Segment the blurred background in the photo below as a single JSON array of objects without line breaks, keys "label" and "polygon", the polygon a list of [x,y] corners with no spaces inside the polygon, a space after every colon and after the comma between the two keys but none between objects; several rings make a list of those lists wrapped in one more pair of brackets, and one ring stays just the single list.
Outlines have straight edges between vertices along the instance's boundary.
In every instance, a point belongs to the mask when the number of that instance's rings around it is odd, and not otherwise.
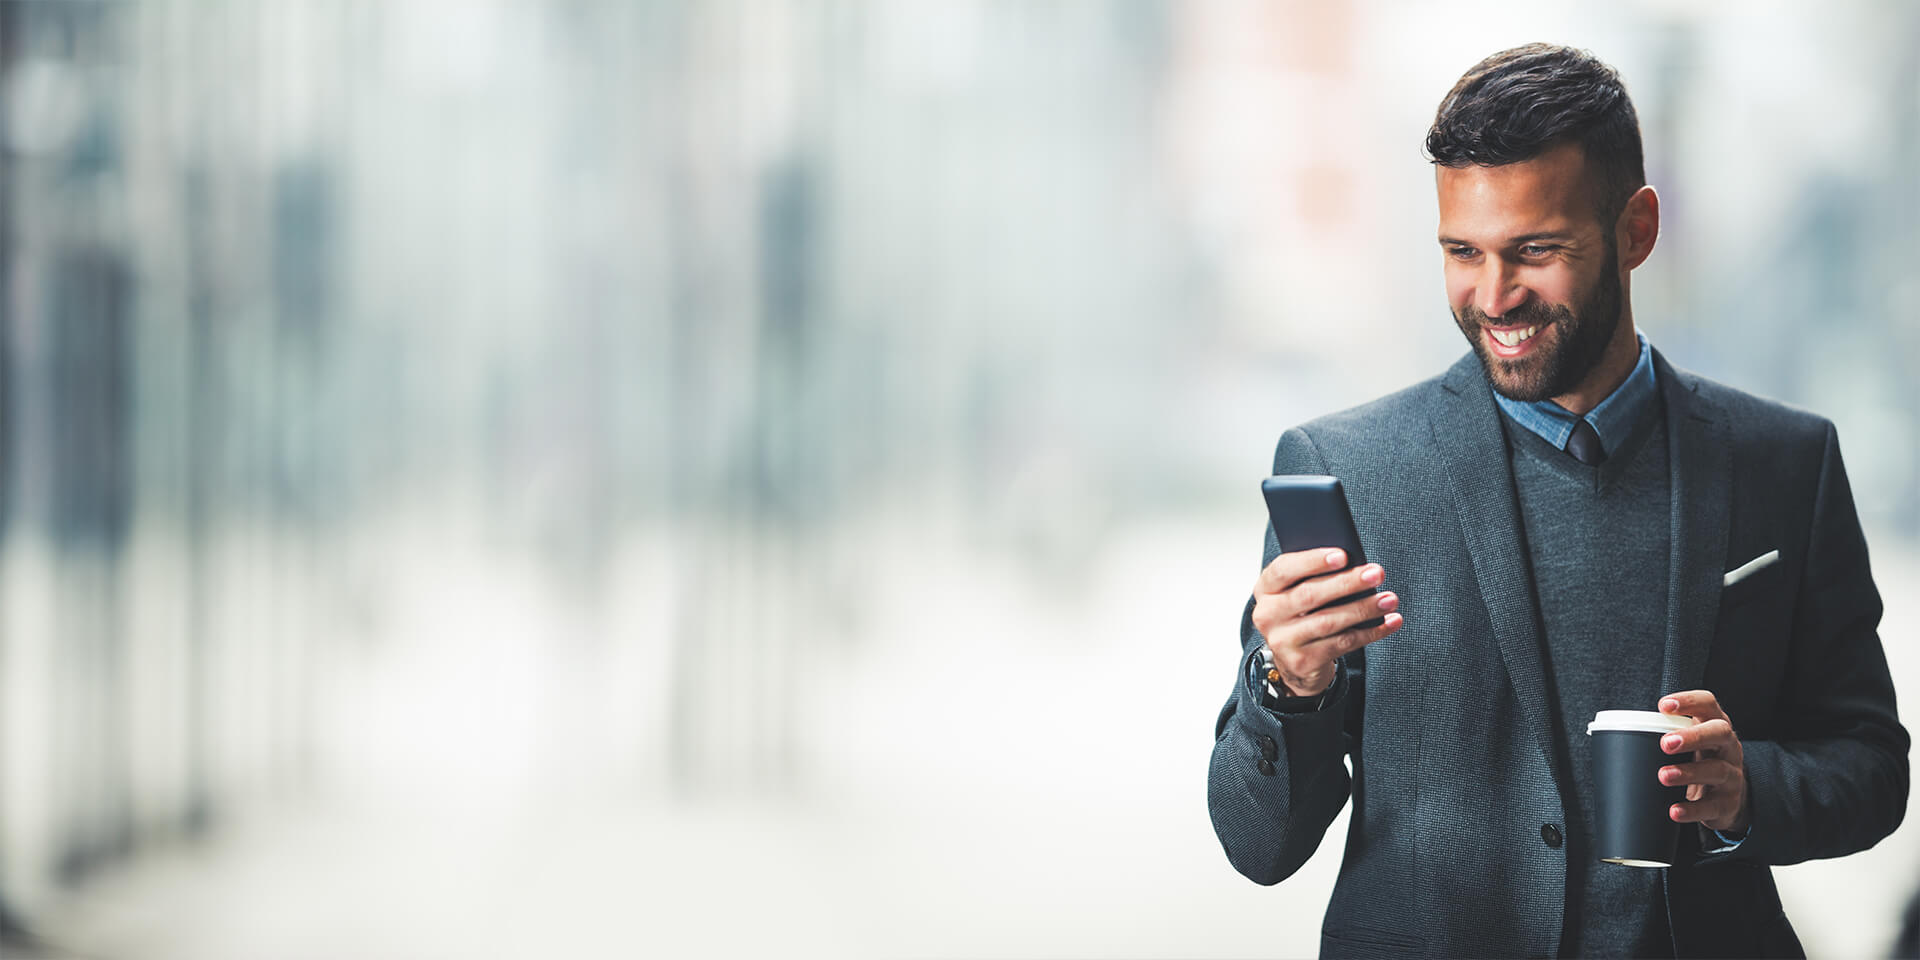
[{"label": "blurred background", "polygon": [[[1465,351],[1444,307],[1424,132],[1441,94],[1484,54],[1541,38],[1586,47],[1621,69],[1639,108],[1665,233],[1633,284],[1639,325],[1677,363],[1837,420],[1888,611],[1882,633],[1902,694],[1920,692],[1920,505],[1913,440],[1920,427],[1920,7],[1898,1],[1563,4],[928,0],[59,2],[0,0],[0,910],[12,954],[122,958],[373,958],[694,955],[1025,957],[1312,955],[1345,821],[1300,876],[1270,889],[1232,871],[1207,823],[1204,786],[1214,716],[1236,675],[1238,620],[1266,523],[1256,490],[1281,429],[1432,375]],[[1778,870],[1789,913],[1816,957],[1883,954],[1920,876],[1918,827],[1860,856]]]}]

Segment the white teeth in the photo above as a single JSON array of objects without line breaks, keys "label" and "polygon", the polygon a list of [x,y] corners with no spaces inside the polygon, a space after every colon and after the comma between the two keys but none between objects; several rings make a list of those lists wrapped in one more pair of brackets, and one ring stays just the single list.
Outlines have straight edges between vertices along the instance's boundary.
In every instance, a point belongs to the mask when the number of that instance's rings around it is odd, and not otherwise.
[{"label": "white teeth", "polygon": [[1491,335],[1498,341],[1504,345],[1510,347],[1516,346],[1533,336],[1539,328],[1537,325],[1520,330],[1510,331],[1490,330]]}]

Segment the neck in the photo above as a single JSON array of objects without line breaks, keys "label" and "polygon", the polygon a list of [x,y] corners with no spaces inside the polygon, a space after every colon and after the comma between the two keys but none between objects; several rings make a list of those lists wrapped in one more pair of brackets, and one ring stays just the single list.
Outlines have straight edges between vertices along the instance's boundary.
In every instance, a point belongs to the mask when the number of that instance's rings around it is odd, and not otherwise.
[{"label": "neck", "polygon": [[1638,339],[1629,307],[1623,302],[1621,318],[1600,360],[1572,392],[1552,398],[1555,403],[1577,416],[1583,416],[1597,406],[1626,380],[1638,362]]}]

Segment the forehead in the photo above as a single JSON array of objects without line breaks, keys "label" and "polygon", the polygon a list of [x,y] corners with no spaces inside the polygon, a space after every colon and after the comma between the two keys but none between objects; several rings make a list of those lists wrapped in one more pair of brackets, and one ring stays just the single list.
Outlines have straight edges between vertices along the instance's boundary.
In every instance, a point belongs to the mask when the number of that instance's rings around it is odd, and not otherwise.
[{"label": "forehead", "polygon": [[1440,236],[1486,243],[1511,237],[1537,233],[1578,233],[1597,230],[1598,226],[1588,186],[1584,153],[1576,144],[1564,144],[1525,162],[1497,166],[1435,167],[1440,219]]}]

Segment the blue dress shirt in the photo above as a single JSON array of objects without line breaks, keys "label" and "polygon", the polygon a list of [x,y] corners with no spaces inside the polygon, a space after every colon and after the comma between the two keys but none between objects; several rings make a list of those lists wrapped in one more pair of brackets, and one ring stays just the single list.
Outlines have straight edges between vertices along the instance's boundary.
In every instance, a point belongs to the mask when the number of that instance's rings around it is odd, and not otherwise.
[{"label": "blue dress shirt", "polygon": [[1656,406],[1658,397],[1649,344],[1644,335],[1637,335],[1639,346],[1638,361],[1624,382],[1597,406],[1582,417],[1578,417],[1549,399],[1529,403],[1513,400],[1495,392],[1494,399],[1510,418],[1546,440],[1555,447],[1564,450],[1576,424],[1583,419],[1591,425],[1598,437],[1603,451],[1611,453]]}]

